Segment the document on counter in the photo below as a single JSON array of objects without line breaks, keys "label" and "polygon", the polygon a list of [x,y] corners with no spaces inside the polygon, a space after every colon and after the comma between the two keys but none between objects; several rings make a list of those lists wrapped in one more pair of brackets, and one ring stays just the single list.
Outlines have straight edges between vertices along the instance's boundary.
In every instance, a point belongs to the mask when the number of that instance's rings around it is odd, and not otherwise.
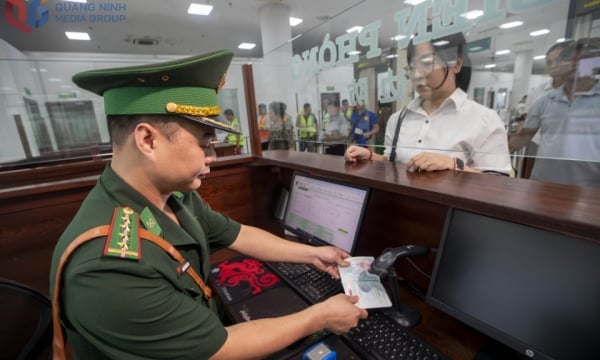
[{"label": "document on counter", "polygon": [[341,280],[345,294],[350,295],[359,295],[359,301],[356,305],[360,308],[366,309],[391,307],[392,303],[386,290],[383,285],[379,276],[369,273],[369,270],[375,257],[352,257],[344,259],[349,262],[351,266],[345,267],[338,266]]}]

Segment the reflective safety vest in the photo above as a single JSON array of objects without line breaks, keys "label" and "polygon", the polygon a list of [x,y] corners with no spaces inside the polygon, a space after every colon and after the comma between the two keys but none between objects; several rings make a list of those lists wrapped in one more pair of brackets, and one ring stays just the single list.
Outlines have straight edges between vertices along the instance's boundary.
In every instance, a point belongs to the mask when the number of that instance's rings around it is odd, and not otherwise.
[{"label": "reflective safety vest", "polygon": [[325,113],[323,114],[322,129],[320,130],[324,131],[326,130],[329,120],[330,117],[328,113]]},{"label": "reflective safety vest", "polygon": [[314,136],[316,132],[316,127],[314,115],[311,113],[308,117],[308,119],[305,118],[304,114],[300,114],[300,124],[299,129],[301,138],[305,138]]},{"label": "reflective safety vest", "polygon": [[344,111],[344,115],[347,121],[348,127],[350,128],[352,127],[351,120],[352,114],[352,110],[351,108],[347,108],[345,112]]},{"label": "reflective safety vest", "polygon": [[352,114],[352,110],[351,108],[347,108],[345,112],[344,111],[344,115],[348,121],[349,119],[350,121]]},{"label": "reflective safety vest", "polygon": [[[236,145],[242,148],[245,144],[245,140],[242,134],[237,134],[229,133],[227,136],[227,141],[229,144]],[[241,131],[239,121],[237,118],[233,118],[231,122],[231,126]]]},{"label": "reflective safety vest", "polygon": [[267,123],[268,115],[265,114],[260,117],[259,122],[259,135],[260,139],[265,141],[269,139],[269,131],[267,125]]}]

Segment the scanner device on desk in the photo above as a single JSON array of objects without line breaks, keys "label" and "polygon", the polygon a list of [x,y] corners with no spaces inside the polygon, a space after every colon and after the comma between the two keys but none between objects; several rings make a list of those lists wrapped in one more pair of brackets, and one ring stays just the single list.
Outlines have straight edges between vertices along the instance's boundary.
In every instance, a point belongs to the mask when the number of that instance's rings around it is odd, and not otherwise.
[{"label": "scanner device on desk", "polygon": [[404,327],[412,327],[418,324],[421,317],[419,312],[405,304],[401,304],[397,276],[393,265],[398,257],[425,255],[430,252],[430,248],[417,245],[405,245],[390,249],[387,249],[377,258],[373,262],[369,270],[370,273],[381,277],[387,276],[392,294],[392,298],[393,308],[389,310],[385,310],[389,317],[395,321],[400,325]]},{"label": "scanner device on desk", "polygon": [[426,255],[430,250],[429,248],[417,245],[405,245],[390,249],[386,249],[380,256],[375,259],[371,266],[370,273],[377,275],[381,277],[387,275],[390,267],[392,266],[398,257],[415,256],[422,255]]}]

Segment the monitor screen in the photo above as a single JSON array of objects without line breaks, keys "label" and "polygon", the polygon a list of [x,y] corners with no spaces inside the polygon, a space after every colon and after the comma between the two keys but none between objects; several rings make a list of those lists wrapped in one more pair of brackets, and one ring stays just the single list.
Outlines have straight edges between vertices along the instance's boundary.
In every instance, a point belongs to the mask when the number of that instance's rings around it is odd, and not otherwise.
[{"label": "monitor screen", "polygon": [[600,243],[551,232],[507,221],[454,209],[449,212],[427,296],[427,302],[532,359],[600,359]]},{"label": "monitor screen", "polygon": [[356,244],[358,233],[367,201],[369,188],[299,173],[294,173],[290,187],[288,202],[283,222],[286,229],[290,230],[303,240],[318,245],[332,245],[352,253]]}]

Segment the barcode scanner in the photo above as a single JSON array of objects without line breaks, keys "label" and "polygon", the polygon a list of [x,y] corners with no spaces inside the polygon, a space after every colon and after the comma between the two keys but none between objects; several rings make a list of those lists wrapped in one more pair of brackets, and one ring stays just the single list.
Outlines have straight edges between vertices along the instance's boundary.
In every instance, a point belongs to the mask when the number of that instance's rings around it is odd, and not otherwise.
[{"label": "barcode scanner", "polygon": [[377,257],[371,265],[371,269],[368,271],[371,273],[382,277],[387,275],[390,267],[392,266],[398,257],[415,256],[426,255],[431,250],[427,247],[416,245],[405,245],[390,249],[386,249],[378,258]]}]

